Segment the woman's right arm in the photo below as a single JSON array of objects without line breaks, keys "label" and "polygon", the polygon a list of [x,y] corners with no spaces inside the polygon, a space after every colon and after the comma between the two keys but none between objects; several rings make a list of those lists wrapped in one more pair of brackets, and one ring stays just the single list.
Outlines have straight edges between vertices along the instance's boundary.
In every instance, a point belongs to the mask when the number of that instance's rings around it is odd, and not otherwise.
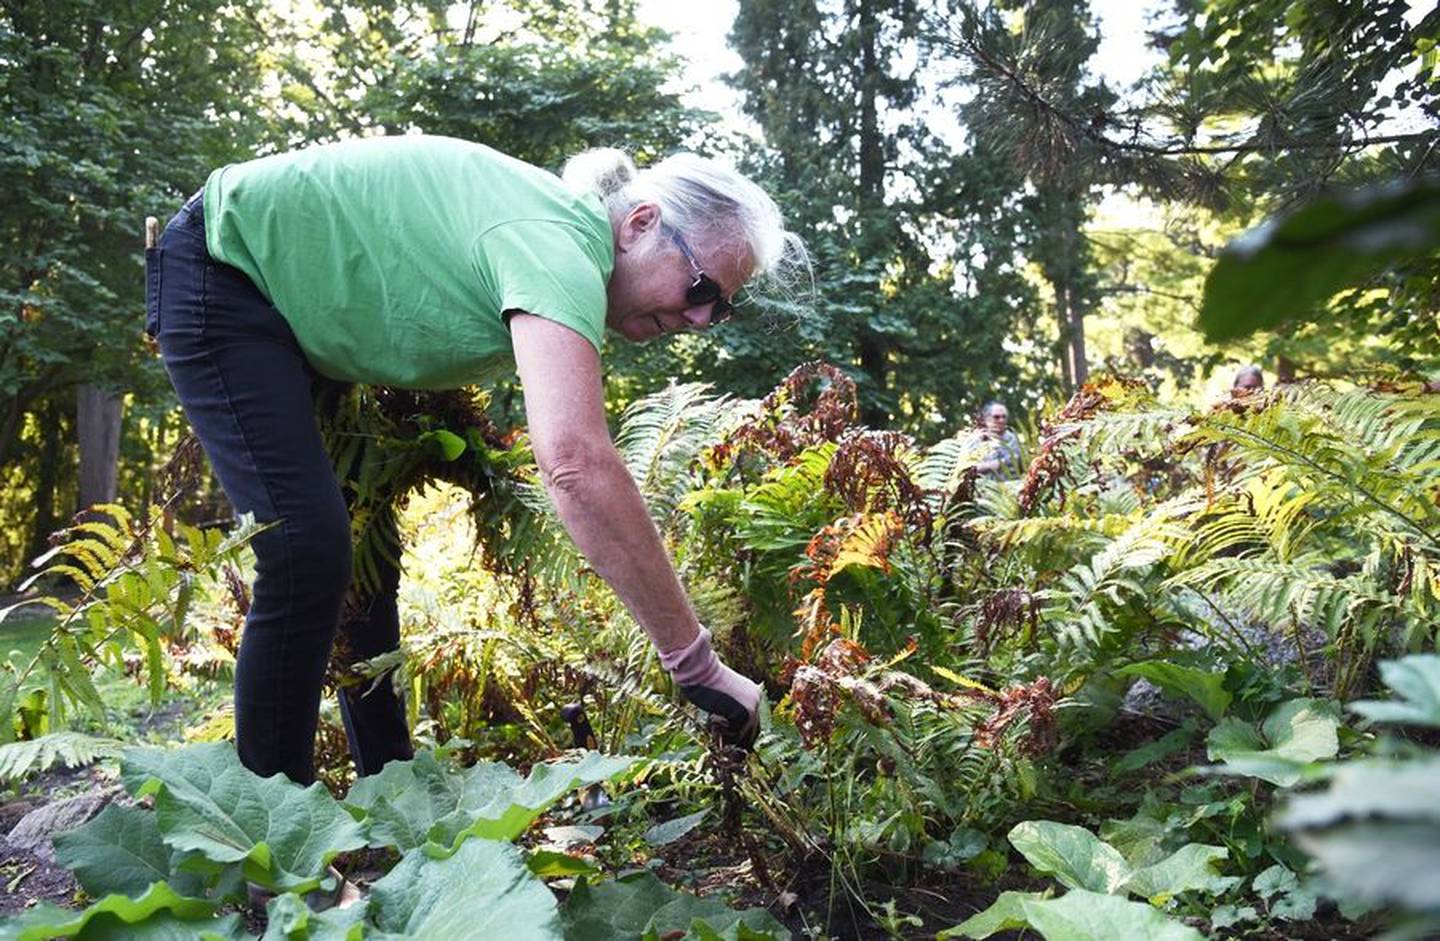
[{"label": "woman's right arm", "polygon": [[636,484],[612,443],[605,418],[599,357],[592,345],[571,328],[539,316],[517,313],[509,319],[517,369],[522,383],[529,433],[544,483],[565,528],[595,570],[607,581],[655,645],[688,698],[706,710],[726,718],[737,735],[750,724],[759,703],[759,686],[721,664],[711,651]]}]

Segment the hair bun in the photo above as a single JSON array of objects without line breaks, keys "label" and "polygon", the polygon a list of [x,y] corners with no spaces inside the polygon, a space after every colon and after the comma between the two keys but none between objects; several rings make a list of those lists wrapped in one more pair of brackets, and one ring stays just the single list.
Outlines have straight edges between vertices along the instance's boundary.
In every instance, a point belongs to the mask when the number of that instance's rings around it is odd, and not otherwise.
[{"label": "hair bun", "polygon": [[636,167],[630,157],[622,151],[614,148],[594,148],[575,155],[566,162],[562,172],[562,180],[571,188],[580,192],[595,191],[603,198],[617,193],[624,189],[636,176]]}]

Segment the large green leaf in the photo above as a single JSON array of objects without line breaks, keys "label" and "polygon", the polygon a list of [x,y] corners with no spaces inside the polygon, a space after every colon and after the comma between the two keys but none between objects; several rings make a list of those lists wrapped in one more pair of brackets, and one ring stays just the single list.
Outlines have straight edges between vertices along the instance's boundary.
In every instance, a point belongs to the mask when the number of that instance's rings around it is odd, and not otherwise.
[{"label": "large green leaf", "polygon": [[1431,755],[1422,760],[1400,763],[1375,759],[1342,764],[1334,773],[1327,791],[1292,796],[1278,820],[1315,859],[1328,880],[1347,896],[1376,904],[1393,903],[1414,910],[1440,911],[1440,808],[1440,755]]},{"label": "large green leaf", "polygon": [[410,851],[393,870],[373,885],[369,903],[370,916],[376,930],[366,931],[365,938],[395,941],[436,941],[440,939],[502,937],[507,941],[559,941],[562,937],[559,914],[554,896],[526,866],[519,850],[507,842],[480,838],[465,840],[454,853],[437,860],[422,850]]},{"label": "large green leaf", "polygon": [[1131,868],[1136,869],[1156,863],[1167,856],[1164,847],[1171,835],[1181,828],[1156,817],[1153,809],[1142,807],[1132,817],[1121,820],[1109,820],[1102,823],[1098,834],[1101,839],[1119,851]]},{"label": "large green leaf", "polygon": [[1153,683],[1168,694],[1188,697],[1200,705],[1211,719],[1218,720],[1223,716],[1233,697],[1224,687],[1224,673],[1213,673],[1160,660],[1154,660],[1127,665],[1116,672],[1120,675],[1142,677]]},{"label": "large green leaf", "polygon": [[1339,708],[1329,700],[1297,699],[1280,704],[1264,721],[1259,729],[1232,717],[1224,719],[1211,730],[1207,740],[1207,754],[1210,759],[1224,763],[1220,771],[1256,777],[1287,788],[1299,781],[1312,761],[1334,757],[1338,751]]},{"label": "large green leaf", "polygon": [[1048,893],[1006,891],[1001,894],[992,905],[956,926],[939,932],[936,941],[948,941],[955,938],[984,939],[1003,931],[1011,931],[1028,927],[1022,904],[1028,900],[1039,900],[1048,897]]},{"label": "large green leaf", "polygon": [[648,871],[594,886],[579,882],[568,898],[563,909],[565,941],[610,941],[617,938],[722,939],[729,941],[746,938],[788,941],[791,934],[764,909],[736,911],[713,899],[704,899],[669,888]]},{"label": "large green leaf", "polygon": [[360,825],[317,783],[303,789],[280,774],[263,779],[243,767],[229,743],[210,743],[175,749],[132,749],[122,758],[122,778],[134,796],[154,795],[156,819],[165,842],[178,849],[195,851],[218,863],[243,862],[247,878],[271,888],[303,892],[318,886],[331,859],[339,852],[366,845]]},{"label": "large green leaf", "polygon": [[434,851],[452,851],[467,835],[509,841],[524,831],[545,810],[575,788],[607,780],[626,770],[635,759],[588,752],[578,758],[536,765],[525,779],[504,764],[483,762],[461,771],[437,760],[432,753],[422,752],[409,762],[389,762],[380,773],[357,780],[344,802],[363,821],[371,845],[397,847],[402,851],[431,843]]},{"label": "large green leaf", "polygon": [[1162,760],[1189,748],[1196,736],[1198,730],[1192,725],[1187,723],[1175,729],[1158,739],[1140,746],[1128,752],[1110,764],[1111,775],[1120,775],[1141,769],[1156,761]]},{"label": "large green leaf", "polygon": [[1200,324],[1210,340],[1232,339],[1296,318],[1317,319],[1325,302],[1342,289],[1359,286],[1394,263],[1432,253],[1440,246],[1440,181],[1433,177],[1406,184],[1400,183],[1316,200],[1283,220],[1273,220],[1231,241],[1213,268],[1205,285]]},{"label": "large green leaf", "polygon": [[1194,929],[1169,918],[1148,904],[1130,901],[1120,897],[1074,889],[1061,898],[1046,900],[1023,900],[1022,907],[1028,923],[1048,941],[1114,941],[1121,938],[1127,941],[1203,941],[1204,936]]},{"label": "large green leaf", "polygon": [[1008,834],[1008,838],[1018,851],[1037,869],[1044,873],[1053,875],[1066,887],[1108,893],[1118,891],[1131,875],[1131,870],[1120,853],[1084,828],[1047,821],[1026,821],[1015,826]]},{"label": "large green leaf", "polygon": [[695,813],[665,821],[649,828],[644,835],[646,842],[653,846],[660,846],[668,844],[683,837],[701,824],[709,810],[702,810]]},{"label": "large green leaf", "polygon": [[1385,661],[1380,664],[1381,676],[1386,685],[1402,698],[1397,701],[1358,701],[1350,704],[1350,708],[1373,721],[1432,726],[1440,726],[1440,654],[1410,655],[1398,661]]},{"label": "large green leaf", "polygon": [[360,941],[364,936],[363,920],[367,910],[366,906],[357,904],[341,909],[332,908],[322,912],[312,911],[301,896],[286,892],[273,898],[267,907],[267,929],[262,941]]},{"label": "large green leaf", "polygon": [[1440,823],[1418,824],[1409,821],[1384,820],[1368,822],[1357,822],[1329,830],[1306,831],[1296,834],[1296,841],[1315,861],[1330,883],[1347,896],[1377,904],[1393,904],[1415,911],[1440,914]]},{"label": "large green leaf", "polygon": [[1279,818],[1280,825],[1290,829],[1327,827],[1355,819],[1386,817],[1410,819],[1440,823],[1440,755],[1430,755],[1421,760],[1398,762],[1376,759],[1346,762],[1337,767],[1326,791],[1291,796]]},{"label": "large green leaf", "polygon": [[[164,883],[156,883],[135,900],[119,894],[108,896],[79,912],[47,904],[39,906],[0,924],[0,941],[37,941],[41,939],[74,937],[83,933],[85,938],[174,937],[197,938],[204,932],[215,932],[225,938],[233,928],[233,919],[215,920],[213,903],[181,896]],[[181,936],[172,932],[175,921],[188,924]],[[144,924],[154,921],[156,934],[144,934]]]},{"label": "large green leaf", "polygon": [[73,871],[81,886],[94,898],[114,894],[139,897],[155,882],[166,882],[183,895],[198,895],[201,890],[201,881],[195,874],[175,871],[174,860],[178,852],[164,842],[154,812],[136,807],[110,804],[83,826],[56,835],[53,841],[57,863]]},{"label": "large green leaf", "polygon": [[1215,895],[1233,886],[1237,880],[1218,876],[1214,865],[1228,857],[1228,851],[1223,847],[1191,843],[1158,862],[1135,871],[1124,886],[1125,890],[1139,895],[1153,902],[1162,903],[1172,897],[1186,891],[1199,891]]},{"label": "large green leaf", "polygon": [[197,922],[183,919],[167,912],[161,912],[141,922],[132,924],[108,915],[89,922],[77,937],[82,941],[237,941],[254,938],[245,928],[241,914],[233,913]]}]

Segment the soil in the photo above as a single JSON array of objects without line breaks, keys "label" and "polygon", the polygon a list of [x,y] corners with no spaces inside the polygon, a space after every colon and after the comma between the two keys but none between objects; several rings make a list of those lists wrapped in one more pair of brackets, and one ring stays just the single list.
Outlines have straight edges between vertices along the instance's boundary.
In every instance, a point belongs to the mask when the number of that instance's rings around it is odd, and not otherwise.
[{"label": "soil", "polygon": [[[13,914],[43,901],[69,908],[80,907],[79,886],[70,870],[40,858],[32,852],[0,839],[0,914]],[[18,796],[0,804],[0,836],[9,832],[19,820],[31,811],[55,800],[93,788],[106,786],[110,783],[94,768],[54,770],[40,774],[27,784]]]},{"label": "soil", "polygon": [[66,907],[76,907],[78,886],[73,875],[62,867],[46,862],[30,852],[0,840],[0,914],[13,914],[42,901]]},{"label": "soil", "polygon": [[[897,936],[889,933],[836,881],[827,862],[819,857],[802,861],[787,860],[784,853],[767,853],[764,863],[773,884],[764,886],[749,855],[735,847],[734,841],[718,832],[690,836],[655,851],[663,861],[655,873],[663,882],[704,895],[722,894],[737,908],[766,908],[791,931],[796,941],[810,937],[813,929],[840,941],[889,941]],[[1009,876],[988,885],[969,875],[926,870],[910,878],[902,885],[871,879],[858,888],[873,909],[893,900],[896,912],[920,917],[923,924],[902,929],[901,938],[932,940],[938,931],[956,925],[990,905],[1003,890],[1039,891],[1046,883]],[[1020,938],[1019,932],[993,935],[997,939]]]}]

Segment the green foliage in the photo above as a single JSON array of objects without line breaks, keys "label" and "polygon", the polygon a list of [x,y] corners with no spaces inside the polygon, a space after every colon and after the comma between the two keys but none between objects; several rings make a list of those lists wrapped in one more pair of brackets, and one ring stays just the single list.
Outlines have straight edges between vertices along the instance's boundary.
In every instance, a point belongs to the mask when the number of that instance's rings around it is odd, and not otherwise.
[{"label": "green foliage", "polygon": [[1046,821],[1028,821],[1015,826],[1008,835],[1010,842],[1041,873],[1052,875],[1068,889],[1115,895],[1136,894],[1159,905],[1184,892],[1199,892],[1209,896],[1227,890],[1236,880],[1217,877],[1213,866],[1229,857],[1228,851],[1222,847],[1190,843],[1161,859],[1145,865],[1130,862],[1114,847],[1083,828]]},{"label": "green foliage", "polygon": [[178,864],[191,854],[166,843],[155,812],[111,803],[89,822],[76,829],[58,834],[54,840],[57,863],[73,871],[79,884],[94,898],[116,894],[137,897],[155,882],[167,882],[183,895],[200,895],[197,876],[182,872]]},{"label": "green foliage", "polygon": [[584,34],[497,43],[459,41],[438,46],[429,56],[393,58],[388,83],[370,88],[361,109],[369,119],[394,134],[416,130],[485,142],[530,163],[557,171],[568,157],[589,147],[623,145],[645,164],[677,150],[689,131],[701,125],[702,114],[685,107],[666,83],[679,69],[655,30],[640,27],[632,17],[628,23],[580,27]]},{"label": "green foliage", "polygon": [[1282,219],[1275,220],[1233,241],[1217,262],[1207,279],[1200,323],[1211,340],[1228,340],[1299,318],[1324,317],[1323,304],[1342,289],[1362,288],[1382,271],[1398,263],[1433,253],[1440,245],[1440,180],[1424,178],[1316,201]]},{"label": "green foliage", "polygon": [[1297,699],[1283,703],[1268,715],[1258,728],[1233,717],[1225,718],[1211,730],[1207,740],[1207,757],[1223,762],[1224,773],[1253,776],[1283,787],[1291,786],[1303,778],[1312,762],[1335,757],[1339,748],[1337,731],[1341,723],[1338,706],[1330,701]]},{"label": "green foliage", "polygon": [[1129,873],[1123,857],[1112,847],[1104,843],[1084,828],[1044,821],[1028,821],[1018,825],[1009,832],[1008,838],[1018,851],[1041,873],[1052,875],[1068,888],[1113,893],[1123,886]]},{"label": "green foliage", "polygon": [[653,846],[659,846],[674,842],[692,831],[702,823],[709,814],[709,810],[703,810],[696,813],[683,816],[657,824],[646,831],[644,837],[647,843]]},{"label": "green foliage", "polygon": [[[160,525],[161,512],[152,507],[147,519],[135,519],[122,505],[97,506],[109,519],[88,519],[57,535],[54,548],[34,564],[42,569],[25,586],[44,580],[70,580],[82,590],[77,598],[41,595],[32,602],[47,605],[56,615],[56,625],[29,663],[17,672],[0,674],[0,707],[8,715],[20,704],[22,734],[38,734],[39,729],[66,722],[72,712],[83,710],[96,725],[106,725],[105,706],[90,674],[97,663],[118,668],[131,648],[140,650],[152,706],[158,705],[171,673],[171,644],[181,648],[197,641],[187,619],[196,590],[215,581],[226,566],[235,565],[250,539],[264,528],[247,515],[229,532],[176,523],[177,538]],[[13,741],[16,727],[8,719],[0,722],[0,741]],[[44,752],[16,749],[13,760],[45,757]],[[18,604],[0,611],[0,621],[23,605]],[[77,740],[63,738],[55,743],[73,748]]]},{"label": "green foliage", "polygon": [[725,437],[737,421],[737,402],[729,396],[711,394],[708,384],[671,384],[664,390],[637,400],[626,409],[621,418],[615,444],[657,521],[663,523],[675,512],[680,498],[693,488],[694,467],[702,449]]},{"label": "green foliage", "polygon": [[1406,763],[1374,759],[1349,762],[1336,769],[1325,792],[1292,796],[1279,820],[1284,827],[1299,832],[1299,844],[1316,860],[1321,869],[1348,894],[1373,903],[1391,903],[1410,910],[1440,912],[1440,891],[1424,873],[1433,873],[1440,862],[1436,840],[1440,837],[1439,786],[1440,758],[1433,755]]},{"label": "green foliage", "polygon": [[1440,726],[1440,656],[1416,654],[1400,660],[1387,661],[1380,663],[1380,673],[1384,684],[1401,697],[1400,701],[1358,701],[1350,704],[1351,709],[1373,722],[1382,722],[1432,726]]},{"label": "green foliage", "polygon": [[1036,899],[1023,901],[1021,906],[1028,923],[1048,941],[1101,941],[1119,936],[1150,941],[1199,941],[1204,937],[1198,931],[1169,918],[1150,906],[1084,890],[1074,890],[1057,899]]},{"label": "green foliage", "polygon": [[939,935],[941,939],[960,938],[984,939],[1004,930],[1032,928],[1048,941],[1097,941],[1118,937],[1145,939],[1149,941],[1198,941],[1204,936],[1193,929],[1169,918],[1151,906],[1081,889],[1076,889],[1057,899],[1050,899],[1037,893],[1006,892],[988,909]]},{"label": "green foliage", "polygon": [[559,914],[555,898],[526,867],[520,852],[507,842],[473,838],[460,845],[453,855],[437,860],[422,852],[411,853],[372,887],[370,903],[377,930],[371,937],[401,939],[458,937],[503,929],[507,936],[536,941],[561,938]]},{"label": "green foliage", "polygon": [[1224,687],[1225,678],[1223,674],[1214,673],[1157,660],[1129,665],[1116,671],[1118,675],[1143,677],[1168,692],[1189,697],[1201,706],[1212,720],[1220,720],[1224,715],[1233,697]]},{"label": "green foliage", "polygon": [[989,907],[956,926],[942,931],[937,935],[938,941],[948,941],[955,938],[985,939],[1002,931],[1010,931],[1028,928],[1029,924],[1024,908],[1024,902],[1038,900],[1048,897],[1048,893],[1007,891],[1000,894]]},{"label": "green foliage", "polygon": [[141,341],[144,282],[140,268],[145,215],[168,217],[202,182],[210,169],[275,143],[264,87],[267,38],[253,18],[264,3],[170,0],[126,7],[86,0],[58,0],[52,3],[7,6],[0,14],[0,103],[8,119],[0,130],[0,203],[9,209],[0,225],[0,465],[8,470],[0,526],[24,542],[8,546],[0,568],[7,581],[43,546],[46,535],[75,509],[77,478],[69,466],[73,461],[75,391],[83,385],[136,396],[121,434],[126,467],[119,480],[127,503],[149,502],[148,477],[161,457],[142,415],[154,422],[174,407],[163,370]]},{"label": "green foliage", "polygon": [[1022,184],[1000,155],[980,147],[966,152],[943,141],[925,112],[940,105],[923,77],[950,64],[935,61],[935,44],[919,41],[925,9],[920,5],[866,4],[839,7],[758,0],[739,5],[731,40],[746,66],[731,79],[743,96],[743,109],[765,133],[764,145],[747,153],[749,166],[779,200],[792,228],[805,237],[814,259],[816,303],[797,313],[786,291],[774,299],[761,287],[758,312],[677,351],[688,379],[708,380],[735,394],[758,396],[799,361],[817,358],[845,367],[855,379],[866,423],[936,436],[964,424],[990,394],[1027,401],[1019,365],[1003,351],[1006,338],[1038,317],[1036,290],[1019,271],[1019,245],[1031,219],[1017,192]]},{"label": "green foliage", "polygon": [[[1432,876],[1440,862],[1440,754],[1431,749],[1391,750],[1397,753],[1354,758],[1337,764],[1324,791],[1292,795],[1277,818],[1278,825],[1291,832],[1341,897],[1370,905],[1387,905],[1431,919],[1415,926],[1416,936],[1440,923],[1440,894]],[[1424,698],[1438,673],[1434,655],[1418,655],[1387,663],[1383,675],[1387,685],[1409,701],[1355,703],[1356,710],[1377,721],[1428,724],[1434,720]]]},{"label": "green foliage", "polygon": [[261,941],[357,941],[365,936],[363,922],[366,911],[364,906],[353,905],[345,909],[334,908],[318,912],[311,909],[301,897],[292,893],[285,893],[272,899],[266,909],[267,929]]},{"label": "green foliage", "polygon": [[106,758],[114,758],[120,755],[123,743],[117,739],[96,737],[73,731],[57,731],[34,739],[8,743],[0,746],[0,782],[11,783],[21,780],[36,772],[44,771],[58,764],[68,768],[84,767]]},{"label": "green foliage", "polygon": [[184,750],[138,749],[126,752],[121,769],[127,789],[137,798],[153,795],[157,821],[171,847],[184,851],[194,851],[219,864],[243,863],[246,878],[269,888],[302,892],[317,888],[332,857],[339,852],[365,845],[363,830],[318,783],[301,789],[280,774],[261,779],[244,768],[229,743],[194,744]]},{"label": "green foliage", "polygon": [[78,913],[51,905],[42,905],[0,924],[0,937],[10,941],[39,941],[43,939],[78,936],[102,938],[115,937],[149,937],[144,932],[158,928],[174,932],[185,930],[191,937],[214,938],[236,937],[235,930],[240,917],[236,914],[213,919],[214,903],[181,896],[164,882],[153,885],[141,895],[133,900],[122,895],[109,895]]},{"label": "green foliage", "polygon": [[395,846],[403,850],[425,846],[433,857],[447,855],[472,836],[495,840],[513,840],[553,803],[577,788],[609,780],[630,768],[633,759],[588,753],[577,759],[536,765],[528,777],[522,777],[502,763],[480,763],[458,772],[426,752],[411,761],[390,761],[379,773],[358,779],[345,799],[345,806],[359,819],[372,846]]},{"label": "green foliage", "polygon": [[732,911],[713,899],[698,899],[665,886],[652,873],[642,872],[595,885],[578,883],[563,907],[565,941],[605,941],[619,937],[650,939],[672,938],[699,941],[762,941],[766,939],[788,941],[790,933],[765,911],[757,909],[743,912]]},{"label": "green foliage", "polygon": [[[788,939],[788,934],[763,911],[735,913],[713,900],[703,901],[643,880],[588,889],[583,877],[567,902],[565,927],[556,900],[534,872],[548,869],[509,844],[538,814],[575,788],[620,774],[633,760],[590,755],[551,764],[536,764],[527,779],[500,765],[441,770],[435,755],[424,751],[411,763],[389,763],[366,808],[354,807],[358,822],[316,784],[304,789],[278,775],[262,779],[243,769],[229,745],[215,743],[170,750],[131,750],[121,765],[126,784],[137,797],[154,796],[154,807],[111,805],[86,824],[56,838],[57,861],[72,868],[88,892],[106,897],[82,913],[44,906],[0,923],[0,937],[243,937],[235,916],[213,917],[219,904],[240,898],[246,880],[286,891],[269,901],[267,939],[427,938],[468,936],[479,926],[499,924],[518,936],[551,939],[593,937],[593,926],[635,917],[666,932],[676,925],[700,938]],[[325,881],[325,866],[337,853],[363,846],[367,832],[374,845],[402,851],[400,862],[374,884],[367,901],[344,911],[312,911],[302,895]],[[439,792],[463,793],[462,805],[440,820],[456,833],[453,846],[392,841],[393,829],[376,825],[385,807],[402,805],[395,768],[405,771],[408,794],[429,790],[437,804],[446,802]],[[565,875],[594,875],[593,869],[568,868]]]}]

